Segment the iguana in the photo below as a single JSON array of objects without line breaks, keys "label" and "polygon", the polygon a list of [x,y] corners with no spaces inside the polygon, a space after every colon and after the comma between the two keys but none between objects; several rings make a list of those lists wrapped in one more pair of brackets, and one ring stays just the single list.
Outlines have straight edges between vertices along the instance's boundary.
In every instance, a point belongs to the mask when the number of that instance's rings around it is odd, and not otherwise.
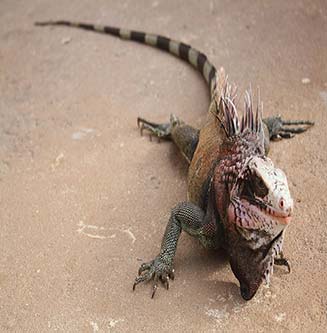
[{"label": "iguana", "polygon": [[54,25],[69,26],[112,35],[152,46],[168,52],[188,62],[202,74],[210,89],[211,99],[207,120],[204,126],[199,130],[188,125],[172,114],[168,123],[158,124],[138,118],[137,122],[141,129],[149,131],[152,136],[173,141],[189,163],[188,180],[188,201],[177,204],[172,210],[163,238],[160,252],[152,261],[142,264],[133,286],[145,281],[154,280],[152,298],[156,292],[159,279],[169,288],[169,280],[174,278],[173,264],[178,240],[182,230],[195,237],[207,248],[225,249],[233,272],[240,284],[240,291],[243,298],[250,301],[263,281],[269,282],[275,264],[287,266],[290,272],[290,266],[282,251],[284,233],[293,213],[293,203],[285,174],[275,166],[267,156],[270,140],[282,138],[289,138],[313,125],[311,121],[283,121],[280,116],[262,119],[262,106],[259,98],[255,104],[251,90],[245,92],[244,114],[239,116],[236,90],[236,86],[229,83],[223,70],[217,71],[203,53],[186,44],[158,35],[101,25],[63,21],[36,22],[40,26]]}]

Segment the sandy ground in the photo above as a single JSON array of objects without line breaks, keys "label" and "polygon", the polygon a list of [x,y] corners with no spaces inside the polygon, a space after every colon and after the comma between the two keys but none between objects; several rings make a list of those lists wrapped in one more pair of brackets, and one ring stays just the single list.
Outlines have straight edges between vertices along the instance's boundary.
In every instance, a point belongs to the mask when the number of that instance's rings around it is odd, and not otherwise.
[{"label": "sandy ground", "polygon": [[[327,190],[326,116],[327,108],[327,1],[183,1],[33,0],[29,1],[1,0],[0,5],[0,206],[0,331],[27,332],[87,332],[184,331],[195,332],[284,331],[323,332],[327,323],[327,230],[326,226]],[[287,174],[296,206],[294,219],[288,231],[284,249],[293,266],[292,274],[287,274],[283,268],[276,268],[269,288],[262,287],[251,302],[241,300],[237,283],[224,256],[203,250],[197,242],[183,234],[180,240],[175,264],[176,278],[168,292],[160,287],[154,300],[150,299],[151,285],[143,285],[132,293],[132,283],[141,261],[151,259],[157,254],[170,209],[179,201],[185,200],[187,166],[170,143],[158,144],[140,136],[135,122],[138,115],[157,121],[165,121],[170,113],[175,113],[193,125],[200,126],[204,119],[208,104],[208,93],[203,80],[192,68],[173,57],[148,47],[97,34],[65,28],[37,28],[32,25],[35,20],[61,18],[105,23],[163,34],[190,43],[205,52],[217,67],[224,65],[232,80],[244,87],[250,83],[260,87],[266,115],[280,114],[289,119],[312,119],[317,125],[307,133],[272,145],[271,157]]]}]

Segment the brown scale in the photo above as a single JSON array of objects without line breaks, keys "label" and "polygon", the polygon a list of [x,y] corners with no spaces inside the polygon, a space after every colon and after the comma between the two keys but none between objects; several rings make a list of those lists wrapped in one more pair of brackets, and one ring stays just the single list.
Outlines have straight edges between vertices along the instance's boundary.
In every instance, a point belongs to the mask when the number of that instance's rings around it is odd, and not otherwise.
[{"label": "brown scale", "polygon": [[188,197],[190,201],[198,205],[202,204],[205,194],[204,183],[208,180],[208,176],[213,166],[220,156],[221,145],[222,145],[225,134],[217,119],[211,114],[209,113],[207,123],[202,128],[200,132],[199,141],[189,168],[188,175]]}]

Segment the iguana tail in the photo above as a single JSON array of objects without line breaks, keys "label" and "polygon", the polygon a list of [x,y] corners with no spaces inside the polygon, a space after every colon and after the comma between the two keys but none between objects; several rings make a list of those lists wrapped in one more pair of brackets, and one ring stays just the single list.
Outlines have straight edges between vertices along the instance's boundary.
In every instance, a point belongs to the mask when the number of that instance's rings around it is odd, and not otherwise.
[{"label": "iguana tail", "polygon": [[178,57],[187,62],[197,69],[203,76],[207,83],[211,92],[212,92],[216,81],[215,77],[217,72],[215,67],[210,62],[205,54],[184,43],[176,41],[160,35],[152,34],[109,26],[94,24],[67,21],[63,20],[56,21],[35,22],[35,25],[40,26],[44,26],[57,25],[73,27],[101,33],[108,34],[124,39],[130,40],[146,44],[160,49],[170,53]]}]

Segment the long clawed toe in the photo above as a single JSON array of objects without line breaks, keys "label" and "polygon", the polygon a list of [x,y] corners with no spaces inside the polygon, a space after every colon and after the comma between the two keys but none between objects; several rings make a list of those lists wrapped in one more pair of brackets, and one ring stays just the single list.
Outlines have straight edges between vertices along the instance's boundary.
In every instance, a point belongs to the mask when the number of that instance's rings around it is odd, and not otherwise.
[{"label": "long clawed toe", "polygon": [[134,292],[136,287],[139,283],[143,282],[148,281],[150,280],[152,276],[149,274],[143,274],[143,275],[136,277],[133,285],[133,290]]},{"label": "long clawed toe", "polygon": [[152,289],[152,293],[151,298],[154,298],[154,296],[158,287],[159,276],[157,275],[155,275],[154,280],[154,281]]},{"label": "long clawed toe", "polygon": [[[279,135],[283,138],[291,138],[298,134],[302,133],[306,131],[315,124],[313,123],[315,122],[307,121],[302,121],[304,120],[296,121],[283,121],[282,119],[282,128],[281,126]],[[296,126],[298,127],[284,127],[286,126]],[[305,127],[302,126],[297,126],[299,125],[305,125]]]},{"label": "long clawed toe", "polygon": [[282,120],[282,125],[305,125],[310,127],[314,125],[315,123],[313,121],[301,120],[286,121]]},{"label": "long clawed toe", "polygon": [[169,273],[164,273],[160,275],[156,274],[155,274],[153,287],[152,289],[152,293],[151,298],[154,298],[154,296],[158,288],[158,282],[159,280],[163,283],[167,290],[169,290],[169,280],[172,279],[172,280],[174,279],[174,275],[173,271]]},{"label": "long clawed toe", "polygon": [[137,124],[140,129],[140,132],[142,136],[145,129],[149,134],[150,141],[152,141],[152,136],[157,137],[160,143],[160,139],[166,139],[166,140],[170,139],[171,125],[170,123],[160,124],[154,123],[146,120],[138,116],[137,120]]},{"label": "long clawed toe", "polygon": [[163,273],[160,278],[161,282],[165,285],[166,289],[169,290],[169,282],[170,280],[174,280],[174,270],[173,270],[168,273]]},{"label": "long clawed toe", "polygon": [[314,122],[305,120],[295,120],[287,121],[283,120],[279,115],[274,117],[266,118],[265,122],[268,127],[270,135],[270,140],[279,140],[284,138],[286,139],[294,137],[296,135],[304,132],[314,125]]},{"label": "long clawed toe", "polygon": [[288,270],[288,273],[292,272],[291,271],[291,267],[290,263],[287,258],[285,258],[281,253],[280,258],[275,258],[274,263],[275,265],[286,266]]}]

